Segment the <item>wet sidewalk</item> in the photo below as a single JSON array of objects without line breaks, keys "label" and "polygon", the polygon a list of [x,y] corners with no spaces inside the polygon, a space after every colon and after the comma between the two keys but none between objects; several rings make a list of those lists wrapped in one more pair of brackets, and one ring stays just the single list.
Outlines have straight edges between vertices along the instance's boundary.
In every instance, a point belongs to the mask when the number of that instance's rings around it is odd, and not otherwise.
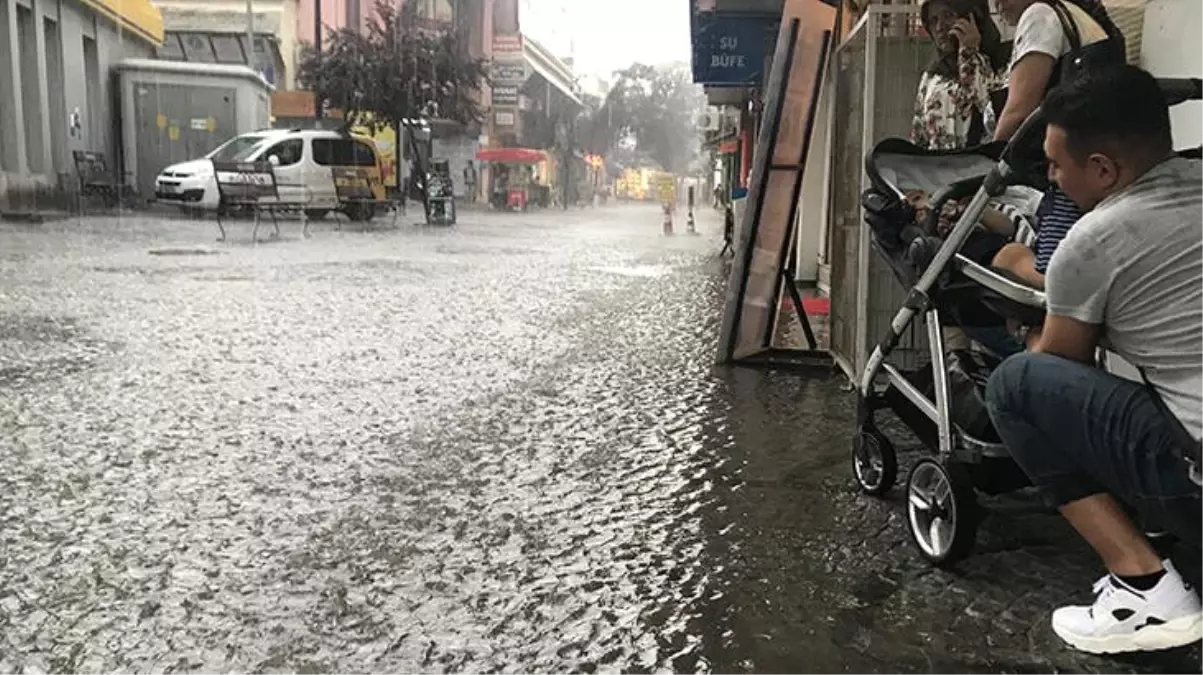
[{"label": "wet sidewalk", "polygon": [[529,214],[463,213],[456,228],[401,227],[363,232],[318,227],[307,241],[288,223],[282,240],[251,246],[249,223],[217,245],[213,223],[154,218],[94,219],[33,226],[0,225],[0,487],[0,671],[341,672],[723,672],[1074,671],[1199,672],[1197,649],[1120,660],[1086,657],[1063,648],[1046,625],[1055,604],[1085,599],[1100,570],[1090,553],[1058,518],[1011,509],[984,522],[977,554],[951,573],[930,569],[911,551],[899,494],[871,501],[856,493],[847,464],[855,404],[844,380],[712,368],[726,270],[717,214],[702,213],[699,236],[662,237],[658,210],[631,206]]}]

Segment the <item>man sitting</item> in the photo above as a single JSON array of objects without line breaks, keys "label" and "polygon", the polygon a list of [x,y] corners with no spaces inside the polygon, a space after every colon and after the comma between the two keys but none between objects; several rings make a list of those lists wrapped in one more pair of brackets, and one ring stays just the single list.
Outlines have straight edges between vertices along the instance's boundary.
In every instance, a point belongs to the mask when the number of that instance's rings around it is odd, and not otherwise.
[{"label": "man sitting", "polygon": [[[1200,540],[1200,492],[1195,464],[1203,425],[1203,176],[1197,163],[1174,157],[1167,104],[1154,78],[1138,68],[1127,66],[1055,88],[1043,105],[1049,122],[1045,143],[1052,179],[1088,213],[1073,227],[1052,256],[1047,275],[1048,316],[1030,351],[1010,358],[992,375],[987,392],[990,414],[1001,437],[1030,478],[1053,499],[1063,515],[1099,554],[1109,573],[1097,583],[1094,606],[1061,607],[1052,614],[1053,631],[1074,647],[1096,653],[1161,649],[1193,643],[1201,638],[1200,600],[1168,561],[1163,561],[1125,513],[1121,501],[1197,546]],[[1114,376],[1093,366],[1096,348],[1103,337],[1113,351],[1142,370],[1150,386]]]}]

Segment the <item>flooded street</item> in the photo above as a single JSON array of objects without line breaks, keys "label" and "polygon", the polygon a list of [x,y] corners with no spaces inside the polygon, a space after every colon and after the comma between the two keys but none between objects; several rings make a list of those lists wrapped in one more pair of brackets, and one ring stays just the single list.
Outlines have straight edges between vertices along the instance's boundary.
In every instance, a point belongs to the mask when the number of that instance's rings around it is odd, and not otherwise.
[{"label": "flooded street", "polygon": [[721,222],[710,210],[699,220],[702,236],[662,237],[653,207],[522,214],[465,213],[455,228],[410,227],[366,233],[319,224],[308,241],[288,222],[282,240],[251,246],[248,222],[230,227],[230,243],[216,244],[214,223],[140,217],[0,227],[0,672],[415,672],[896,671],[1199,670],[1198,650],[1115,661],[1072,654],[1046,627],[1053,603],[1086,598],[1099,569],[1088,551],[1056,517],[1005,509],[984,524],[978,553],[953,573],[929,569],[910,548],[898,489],[883,503],[861,498],[851,483],[847,457],[855,405],[842,380],[712,368],[727,265],[717,255]]}]

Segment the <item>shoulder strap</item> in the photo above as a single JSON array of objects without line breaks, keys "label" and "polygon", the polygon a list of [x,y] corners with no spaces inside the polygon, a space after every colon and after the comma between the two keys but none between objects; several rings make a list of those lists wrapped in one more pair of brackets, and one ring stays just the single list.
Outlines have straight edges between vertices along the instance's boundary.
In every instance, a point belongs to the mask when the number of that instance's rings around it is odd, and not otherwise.
[{"label": "shoulder strap", "polygon": [[1043,3],[1051,7],[1056,13],[1061,24],[1065,36],[1070,45],[1071,52],[1075,52],[1081,49],[1081,35],[1076,23],[1065,6],[1062,4],[1061,0],[1042,0]]},{"label": "shoulder strap", "polygon": [[1203,441],[1195,440],[1187,430],[1179,418],[1169,410],[1164,400],[1153,384],[1149,380],[1143,368],[1137,368],[1156,407],[1167,419],[1167,423],[1171,424],[1171,435],[1184,454],[1184,458],[1198,465],[1203,457]]}]

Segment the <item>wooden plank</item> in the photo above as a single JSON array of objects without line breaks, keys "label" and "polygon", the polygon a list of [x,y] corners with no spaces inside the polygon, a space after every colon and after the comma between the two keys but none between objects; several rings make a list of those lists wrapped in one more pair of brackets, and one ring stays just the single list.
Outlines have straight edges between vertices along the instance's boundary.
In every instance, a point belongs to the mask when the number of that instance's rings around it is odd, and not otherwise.
[{"label": "wooden plank", "polygon": [[801,176],[817,111],[817,104],[824,68],[839,14],[835,3],[825,0],[786,0],[774,59],[766,87],[766,99],[740,235],[739,254],[733,262],[717,360],[721,363],[752,357],[772,347],[771,336],[781,294],[781,275],[793,250],[792,241]]}]

